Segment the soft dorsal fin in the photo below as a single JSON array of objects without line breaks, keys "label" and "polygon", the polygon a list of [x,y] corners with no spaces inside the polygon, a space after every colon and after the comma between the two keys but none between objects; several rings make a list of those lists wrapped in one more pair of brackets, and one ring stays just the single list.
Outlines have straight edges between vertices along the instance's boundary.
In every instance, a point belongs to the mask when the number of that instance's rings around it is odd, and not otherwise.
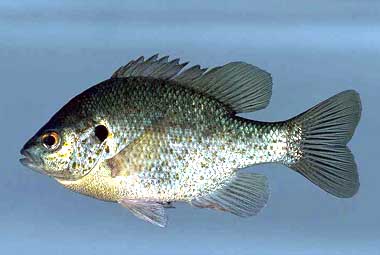
[{"label": "soft dorsal fin", "polygon": [[206,94],[216,99],[237,113],[244,112],[251,112],[265,108],[269,103],[272,90],[272,79],[269,73],[253,65],[242,62],[231,62],[222,66],[213,68],[207,71],[207,68],[202,68],[198,65],[191,67],[180,73],[180,71],[189,63],[187,62],[180,64],[178,58],[168,62],[169,57],[167,56],[158,59],[158,53],[144,61],[144,57],[140,57],[119,68],[112,76],[112,78],[135,77],[139,76],[156,78],[161,79],[173,80],[184,86]]},{"label": "soft dorsal fin", "polygon": [[270,74],[252,65],[242,62],[232,62],[220,67],[216,67],[210,70],[191,82],[184,85],[212,96],[229,107],[234,111],[238,113],[243,112],[251,112],[265,108],[269,104],[272,88],[272,80]]}]

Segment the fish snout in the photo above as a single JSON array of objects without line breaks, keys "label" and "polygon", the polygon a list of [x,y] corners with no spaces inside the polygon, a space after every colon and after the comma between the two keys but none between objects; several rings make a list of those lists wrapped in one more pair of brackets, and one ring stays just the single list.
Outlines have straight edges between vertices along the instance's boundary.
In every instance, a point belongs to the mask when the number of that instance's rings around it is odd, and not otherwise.
[{"label": "fish snout", "polygon": [[40,173],[43,173],[43,168],[42,170],[43,163],[39,156],[37,155],[35,150],[27,144],[23,145],[25,146],[20,150],[20,154],[24,156],[24,157],[19,160],[21,164],[36,171]]}]

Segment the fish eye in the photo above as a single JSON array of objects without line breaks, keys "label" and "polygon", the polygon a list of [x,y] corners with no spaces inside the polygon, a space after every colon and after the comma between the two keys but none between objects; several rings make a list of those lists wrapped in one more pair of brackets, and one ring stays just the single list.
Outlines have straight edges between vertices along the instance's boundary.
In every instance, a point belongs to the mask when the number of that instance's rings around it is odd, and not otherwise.
[{"label": "fish eye", "polygon": [[109,133],[107,127],[103,125],[99,125],[95,127],[95,135],[100,141],[101,142],[102,142],[107,138]]},{"label": "fish eye", "polygon": [[50,150],[54,150],[57,149],[60,143],[60,137],[58,133],[54,131],[50,131],[42,135],[41,139],[44,146],[46,148]]}]

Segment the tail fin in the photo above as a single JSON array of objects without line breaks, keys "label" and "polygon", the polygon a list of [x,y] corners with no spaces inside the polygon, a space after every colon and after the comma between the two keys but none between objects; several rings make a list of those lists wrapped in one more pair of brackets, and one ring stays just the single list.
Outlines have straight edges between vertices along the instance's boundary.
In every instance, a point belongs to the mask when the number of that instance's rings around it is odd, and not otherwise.
[{"label": "tail fin", "polygon": [[356,163],[352,154],[346,145],[351,138],[360,119],[361,113],[361,104],[359,95],[356,91],[348,90],[340,93],[328,99],[290,120],[297,126],[301,128],[302,135],[300,147],[302,157],[295,163],[290,165],[291,168],[303,175],[312,182],[329,193],[337,197],[348,198],[356,194],[359,188],[359,180]]}]

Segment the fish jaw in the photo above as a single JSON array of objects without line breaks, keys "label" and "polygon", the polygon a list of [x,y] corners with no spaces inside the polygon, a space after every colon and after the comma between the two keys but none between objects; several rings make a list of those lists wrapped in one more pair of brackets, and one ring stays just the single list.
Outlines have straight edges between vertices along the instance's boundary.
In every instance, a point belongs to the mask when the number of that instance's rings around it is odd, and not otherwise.
[{"label": "fish jaw", "polygon": [[20,159],[19,160],[21,164],[41,174],[46,174],[46,173],[43,169],[43,162],[37,157],[28,149],[27,149],[24,147],[20,152],[24,157]]},{"label": "fish jaw", "polygon": [[46,171],[44,165],[43,160],[37,156],[39,154],[34,150],[30,148],[24,147],[20,152],[24,157],[20,159],[19,160],[21,164],[33,170],[38,173],[56,178],[62,178],[66,175],[63,174],[57,173],[51,173]]}]

